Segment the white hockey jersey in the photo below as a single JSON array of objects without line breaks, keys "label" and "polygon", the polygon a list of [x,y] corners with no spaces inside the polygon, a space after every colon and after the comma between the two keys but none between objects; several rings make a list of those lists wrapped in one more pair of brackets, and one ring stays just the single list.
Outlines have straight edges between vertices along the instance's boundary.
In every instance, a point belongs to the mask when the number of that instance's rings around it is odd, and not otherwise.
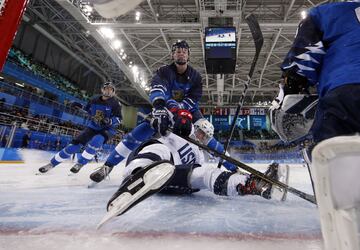
[{"label": "white hockey jersey", "polygon": [[158,141],[159,141],[168,147],[172,153],[174,160],[174,165],[193,164],[198,164],[202,165],[204,162],[204,156],[202,151],[196,145],[192,144],[176,135],[172,133],[171,132],[168,136],[159,138]]}]

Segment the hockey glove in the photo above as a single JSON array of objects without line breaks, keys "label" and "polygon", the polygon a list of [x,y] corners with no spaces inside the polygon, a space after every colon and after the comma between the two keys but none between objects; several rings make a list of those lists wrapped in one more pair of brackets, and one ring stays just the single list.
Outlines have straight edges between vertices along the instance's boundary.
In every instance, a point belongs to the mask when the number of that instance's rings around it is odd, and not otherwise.
[{"label": "hockey glove", "polygon": [[112,119],[108,118],[104,118],[100,121],[100,125],[106,127],[111,126],[112,122]]},{"label": "hockey glove", "polygon": [[289,94],[301,94],[308,93],[308,88],[309,86],[308,81],[306,77],[298,74],[296,73],[295,69],[289,69],[283,73],[284,83],[284,96],[288,95]]},{"label": "hockey glove", "polygon": [[168,128],[172,126],[172,114],[165,108],[161,108],[157,109],[154,109],[152,112],[152,117],[151,124],[152,128],[162,135],[163,136],[167,135],[168,131],[167,132]]},{"label": "hockey glove", "polygon": [[190,135],[192,130],[192,115],[188,110],[180,109],[176,112],[174,119],[175,124],[174,125],[173,132],[178,135],[182,136],[186,136],[185,137]]}]

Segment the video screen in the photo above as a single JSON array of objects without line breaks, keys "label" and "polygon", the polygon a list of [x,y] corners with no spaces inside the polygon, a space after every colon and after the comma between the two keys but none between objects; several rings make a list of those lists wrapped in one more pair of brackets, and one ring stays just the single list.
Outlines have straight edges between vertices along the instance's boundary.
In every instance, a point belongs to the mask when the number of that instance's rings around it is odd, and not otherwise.
[{"label": "video screen", "polygon": [[236,42],[236,28],[234,27],[207,27],[205,30],[205,42],[208,43],[212,43],[214,42],[219,43]]},{"label": "video screen", "polygon": [[264,115],[250,115],[250,129],[259,130],[263,129],[267,129],[266,124],[266,116]]}]

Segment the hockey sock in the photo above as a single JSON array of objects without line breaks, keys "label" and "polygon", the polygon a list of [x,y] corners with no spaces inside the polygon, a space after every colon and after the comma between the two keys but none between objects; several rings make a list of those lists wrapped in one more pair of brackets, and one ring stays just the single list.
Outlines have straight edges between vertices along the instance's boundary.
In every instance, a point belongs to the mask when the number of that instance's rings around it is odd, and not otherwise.
[{"label": "hockey sock", "polygon": [[[224,151],[224,146],[214,138],[211,138],[208,144],[206,145],[210,148],[220,153],[223,153]],[[233,164],[224,160],[222,164],[223,164],[225,168],[231,171],[236,171],[237,167]]]},{"label": "hockey sock", "polygon": [[101,149],[105,139],[102,135],[95,135],[87,145],[85,149],[78,159],[78,163],[82,164],[83,165],[87,164],[90,160],[91,161],[98,150]]},{"label": "hockey sock", "polygon": [[74,145],[75,144],[70,144],[67,146],[59,152],[51,159],[51,163],[54,167],[70,157],[71,155],[79,152],[81,146],[80,144]]},{"label": "hockey sock", "polygon": [[148,139],[154,134],[154,130],[151,128],[149,123],[145,122],[144,122],[140,124],[129,133],[125,135],[123,140],[116,146],[115,150],[111,153],[106,162],[105,165],[112,167],[118,164],[124,159],[144,141]]}]

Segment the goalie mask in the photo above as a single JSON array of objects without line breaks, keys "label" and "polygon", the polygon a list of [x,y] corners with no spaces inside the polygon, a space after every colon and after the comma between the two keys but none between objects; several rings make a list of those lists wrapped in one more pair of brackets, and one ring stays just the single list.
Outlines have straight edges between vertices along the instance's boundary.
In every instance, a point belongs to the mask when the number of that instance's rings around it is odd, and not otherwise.
[{"label": "goalie mask", "polygon": [[201,118],[194,123],[194,132],[196,139],[202,143],[202,144],[207,145],[211,138],[213,137],[214,133],[214,128],[212,124],[206,119],[205,118]]},{"label": "goalie mask", "polygon": [[270,120],[272,129],[276,132],[282,141],[287,142],[291,142],[306,136],[309,132],[312,126],[314,120],[316,108],[318,101],[318,95],[307,95],[299,94],[297,95],[286,95],[282,103],[281,108],[277,109],[270,109]]}]

